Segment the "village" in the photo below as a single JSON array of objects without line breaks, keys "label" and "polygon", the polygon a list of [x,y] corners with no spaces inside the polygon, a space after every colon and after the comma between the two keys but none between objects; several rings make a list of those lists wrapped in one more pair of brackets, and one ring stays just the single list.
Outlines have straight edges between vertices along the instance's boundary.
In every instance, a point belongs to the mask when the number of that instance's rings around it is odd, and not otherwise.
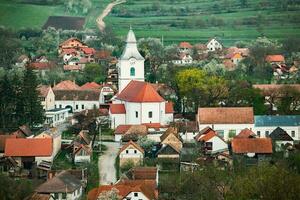
[{"label": "village", "polygon": [[[300,123],[300,84],[282,84],[282,80],[292,79],[297,76],[300,60],[296,59],[286,62],[283,54],[266,54],[263,61],[272,71],[272,79],[277,82],[265,84],[255,84],[243,88],[242,84],[230,89],[236,94],[243,91],[254,91],[253,95],[245,92],[232,97],[236,103],[229,104],[229,97],[221,96],[225,93],[233,94],[224,87],[224,83],[215,74],[237,70],[242,62],[252,56],[248,47],[226,47],[216,38],[212,38],[205,44],[192,45],[187,42],[180,42],[171,56],[162,63],[182,70],[176,77],[178,88],[171,88],[172,74],[162,83],[158,77],[155,82],[149,83],[149,69],[145,69],[145,62],[152,57],[141,52],[133,30],[130,26],[120,57],[115,57],[107,50],[91,48],[79,38],[71,37],[62,42],[57,46],[59,65],[45,55],[35,58],[24,54],[19,56],[15,68],[32,71],[42,78],[59,66],[66,73],[81,74],[87,67],[100,65],[105,66],[105,79],[77,84],[76,79],[67,79],[47,84],[38,84],[36,88],[40,105],[43,111],[43,121],[38,124],[23,123],[16,130],[1,132],[0,139],[0,166],[1,174],[16,179],[26,179],[35,180],[35,186],[32,192],[25,199],[86,199],[90,200],[105,199],[136,199],[141,200],[172,199],[172,189],[166,187],[173,181],[172,176],[205,171],[207,166],[212,166],[217,170],[225,172],[234,171],[241,167],[247,167],[276,164],[292,157],[299,157]],[[203,66],[213,71],[204,74],[196,68],[202,61],[212,57],[222,62]],[[215,188],[213,193],[217,199],[223,199],[227,191],[220,192]],[[223,189],[230,187],[221,181]],[[205,86],[198,87],[202,80]],[[222,65],[221,69],[212,69]],[[299,170],[299,164],[293,167]]]}]

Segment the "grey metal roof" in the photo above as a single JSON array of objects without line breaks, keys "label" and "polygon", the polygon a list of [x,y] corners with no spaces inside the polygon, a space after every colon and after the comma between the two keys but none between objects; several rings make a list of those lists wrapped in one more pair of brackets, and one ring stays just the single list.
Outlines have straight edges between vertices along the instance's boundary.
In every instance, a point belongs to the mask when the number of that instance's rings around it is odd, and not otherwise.
[{"label": "grey metal roof", "polygon": [[127,36],[125,49],[124,50],[120,58],[120,60],[127,60],[131,58],[134,58],[138,60],[144,60],[143,56],[139,53],[137,46],[137,43],[135,35],[132,29],[130,29]]},{"label": "grey metal roof", "polygon": [[254,116],[255,120],[255,127],[262,127],[266,126],[266,127],[270,126],[274,126],[278,127],[283,126],[300,126],[300,115],[286,115],[274,116],[260,115],[256,115],[258,116]]}]

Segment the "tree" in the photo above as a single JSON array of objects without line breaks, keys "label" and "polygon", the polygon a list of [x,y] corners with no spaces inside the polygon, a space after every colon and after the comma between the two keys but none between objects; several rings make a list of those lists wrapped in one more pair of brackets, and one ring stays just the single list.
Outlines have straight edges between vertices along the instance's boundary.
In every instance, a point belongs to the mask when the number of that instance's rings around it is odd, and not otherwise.
[{"label": "tree", "polygon": [[141,137],[139,137],[137,143],[139,145],[146,151],[144,152],[150,152],[152,148],[156,143],[156,142],[150,139],[149,139],[145,136]]},{"label": "tree", "polygon": [[90,63],[92,64],[87,64],[84,69],[83,74],[84,72],[84,77],[87,82],[95,82],[100,83],[105,81],[106,73],[104,69],[101,65],[94,63]]},{"label": "tree", "polygon": [[295,114],[299,112],[298,109],[300,105],[300,92],[298,91],[294,88],[287,86],[286,87],[282,87],[279,92],[279,96],[278,97],[276,102],[275,100],[275,104],[278,109],[279,114]]},{"label": "tree", "polygon": [[37,89],[38,84],[36,76],[33,71],[29,66],[25,71],[24,76],[23,82],[21,90],[20,99],[19,103],[20,103],[19,107],[17,107],[16,112],[19,116],[20,117],[19,121],[20,125],[23,124],[27,124],[31,127],[41,124],[44,122],[44,113],[39,96]]},{"label": "tree", "polygon": [[5,175],[0,174],[0,185],[1,185],[0,189],[0,193],[1,199],[10,200],[20,199],[24,199],[33,192],[32,182],[28,180],[24,179],[15,180]]}]

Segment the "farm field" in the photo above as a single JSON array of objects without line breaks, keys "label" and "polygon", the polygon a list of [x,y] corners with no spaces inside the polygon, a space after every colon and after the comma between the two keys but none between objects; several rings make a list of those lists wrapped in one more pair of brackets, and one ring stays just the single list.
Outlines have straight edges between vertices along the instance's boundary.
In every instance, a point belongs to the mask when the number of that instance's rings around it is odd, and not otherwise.
[{"label": "farm field", "polygon": [[[212,37],[219,37],[225,45],[230,45],[241,40],[250,40],[263,35],[271,38],[280,40],[290,37],[300,37],[300,7],[299,3],[282,8],[278,1],[264,0],[163,0],[127,0],[126,3],[116,6],[108,16],[104,20],[107,26],[112,28],[118,36],[125,36],[130,26],[133,27],[138,37],[154,37],[159,38],[163,37],[165,44],[176,43],[180,41],[188,41],[192,43],[205,42]],[[62,3],[55,5],[37,5],[26,3],[15,3],[23,0],[8,1],[10,0],[0,0],[0,25],[4,26],[17,30],[24,28],[35,28],[40,29],[47,20],[49,16],[76,16],[85,17],[85,29],[97,29],[95,20],[106,6],[111,0],[91,0],[92,7],[86,16],[71,14],[65,11],[64,5]],[[246,5],[241,4],[246,1]]]}]

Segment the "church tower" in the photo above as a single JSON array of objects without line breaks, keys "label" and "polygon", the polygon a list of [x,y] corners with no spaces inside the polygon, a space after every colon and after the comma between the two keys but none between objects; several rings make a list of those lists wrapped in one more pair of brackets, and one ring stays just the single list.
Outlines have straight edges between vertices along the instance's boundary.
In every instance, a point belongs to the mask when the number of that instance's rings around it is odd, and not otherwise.
[{"label": "church tower", "polygon": [[124,50],[120,58],[119,58],[117,66],[118,70],[118,85],[119,93],[124,89],[131,80],[144,81],[144,63],[145,59],[143,57],[139,52],[137,47],[137,43],[135,35],[132,29],[130,27],[130,29],[127,36],[125,49]]}]

